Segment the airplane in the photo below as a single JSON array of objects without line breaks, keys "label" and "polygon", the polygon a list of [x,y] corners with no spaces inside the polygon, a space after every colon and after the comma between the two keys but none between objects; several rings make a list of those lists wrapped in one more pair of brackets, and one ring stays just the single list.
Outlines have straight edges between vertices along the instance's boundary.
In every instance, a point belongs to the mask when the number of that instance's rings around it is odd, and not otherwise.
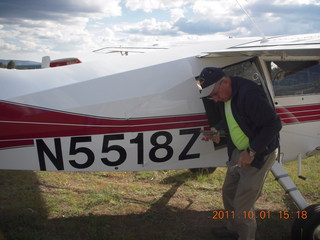
[{"label": "airplane", "polygon": [[309,219],[296,219],[292,229],[294,239],[320,239],[320,205],[308,205],[282,166],[282,162],[300,159],[306,154],[320,152],[320,34],[305,34],[272,37],[230,38],[159,50],[148,53],[109,57],[100,54],[97,61],[91,61],[59,67],[20,71],[0,69],[0,123],[0,169],[34,170],[47,171],[139,171],[225,167],[227,159],[226,145],[224,141],[218,144],[201,140],[200,130],[209,128],[218,121],[214,102],[201,98],[195,80],[203,68],[211,66],[222,68],[227,75],[244,77],[250,79],[263,88],[282,121],[280,159],[272,168],[272,173],[293,199],[299,209],[308,212]]},{"label": "airplane", "polygon": [[59,59],[51,60],[49,56],[44,56],[42,59],[41,68],[56,67],[58,67],[68,65],[81,63],[81,61],[77,58],[69,58]]}]

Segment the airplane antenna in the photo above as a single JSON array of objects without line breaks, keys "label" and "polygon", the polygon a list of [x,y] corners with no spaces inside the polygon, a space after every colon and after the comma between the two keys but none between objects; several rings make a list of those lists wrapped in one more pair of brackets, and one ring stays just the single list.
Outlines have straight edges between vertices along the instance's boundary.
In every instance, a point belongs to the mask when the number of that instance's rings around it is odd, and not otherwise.
[{"label": "airplane antenna", "polygon": [[247,16],[254,26],[258,31],[262,37],[261,43],[265,42],[269,41],[268,40],[264,34],[260,29],[253,19],[252,19],[250,15],[246,10],[240,3],[238,0],[236,0],[236,1],[240,7],[244,12]]}]

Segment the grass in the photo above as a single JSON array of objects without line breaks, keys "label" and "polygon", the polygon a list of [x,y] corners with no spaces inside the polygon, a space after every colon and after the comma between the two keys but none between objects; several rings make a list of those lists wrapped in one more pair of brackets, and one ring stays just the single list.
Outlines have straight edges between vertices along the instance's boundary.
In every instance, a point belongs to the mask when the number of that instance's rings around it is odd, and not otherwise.
[{"label": "grass", "polygon": [[[50,172],[16,171],[0,170],[0,240],[29,240],[89,239],[128,240],[159,239],[164,240],[213,239],[210,230],[213,226],[221,225],[223,221],[212,219],[213,215],[212,211],[222,209],[221,189],[226,169],[219,168],[212,174],[195,174],[187,170],[154,171],[150,172]],[[280,219],[278,211],[290,210],[295,211],[295,207],[271,174],[267,178],[262,195],[255,206],[257,210],[271,210],[271,218],[258,221],[258,228],[257,239],[289,239],[292,219]],[[320,156],[303,160],[303,170],[302,174],[309,178],[306,182],[296,177],[297,162],[286,163],[285,168],[297,185],[309,204],[319,203],[320,185]]]}]

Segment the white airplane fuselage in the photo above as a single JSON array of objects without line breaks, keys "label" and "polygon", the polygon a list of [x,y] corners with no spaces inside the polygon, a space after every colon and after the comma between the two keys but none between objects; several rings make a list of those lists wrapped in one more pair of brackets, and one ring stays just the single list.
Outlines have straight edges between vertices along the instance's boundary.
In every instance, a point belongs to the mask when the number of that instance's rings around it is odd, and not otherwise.
[{"label": "white airplane fuselage", "polygon": [[[222,146],[215,146],[210,142],[201,141],[199,129],[211,125],[194,79],[204,67],[212,66],[224,68],[236,74],[243,68],[247,75],[264,88],[282,121],[283,125],[281,132],[281,150],[285,161],[294,160],[299,153],[311,151],[320,145],[320,94],[319,90],[320,76],[317,66],[320,60],[320,37],[316,34],[310,44],[302,43],[305,38],[293,39],[270,39],[270,43],[260,43],[259,39],[229,39],[222,41],[204,43],[143,54],[131,55],[125,57],[105,55],[98,56],[100,60],[62,67],[20,71],[0,69],[0,111],[0,169],[48,170],[57,171],[132,171],[195,168],[225,166],[227,159],[226,148]],[[292,92],[287,93],[285,83],[291,80],[282,76],[283,81],[276,83],[269,69],[289,69],[290,62],[303,63],[304,61],[316,68],[296,73],[291,85],[299,85],[298,75],[308,74],[308,81],[302,83],[308,91],[299,93],[294,86]]]}]

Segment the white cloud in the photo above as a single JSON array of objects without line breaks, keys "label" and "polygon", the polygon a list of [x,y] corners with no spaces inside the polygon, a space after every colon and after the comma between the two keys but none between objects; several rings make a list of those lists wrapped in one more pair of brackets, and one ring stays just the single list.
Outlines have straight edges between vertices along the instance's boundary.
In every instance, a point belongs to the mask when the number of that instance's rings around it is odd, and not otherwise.
[{"label": "white cloud", "polygon": [[234,3],[230,5],[230,1],[222,1],[224,0],[217,1],[203,0],[199,0],[201,1],[196,1],[193,6],[193,11],[197,16],[198,18],[205,19],[224,19],[230,17],[231,12],[232,14],[232,10],[234,7]]},{"label": "white cloud", "polygon": [[[38,52],[42,54],[49,54],[53,52],[65,51],[73,49],[74,51],[95,49],[99,44],[96,39],[87,28],[87,24],[90,18],[92,19],[103,18],[107,16],[117,16],[121,15],[121,8],[119,5],[119,0],[100,1],[76,0],[65,0],[65,4],[61,5],[59,11],[56,6],[52,9],[44,4],[39,7],[32,6],[32,2],[23,1],[23,3],[28,4],[27,10],[23,10],[19,0],[17,11],[15,14],[11,13],[9,8],[6,19],[0,17],[0,24],[2,21],[7,28],[2,27],[0,30],[0,37],[7,40],[1,42],[2,51],[6,52],[14,50],[34,52]],[[11,2],[12,7],[15,1]],[[28,13],[30,10],[33,14]],[[0,12],[4,10],[3,8]]]},{"label": "white cloud", "polygon": [[100,18],[112,16],[120,16],[121,14],[120,0],[97,0],[93,1],[85,0],[57,0],[53,1],[49,0],[41,0],[41,5],[38,0],[21,1],[17,0],[2,0],[0,3],[0,17],[1,21],[8,23],[12,23],[14,22],[19,23],[18,19],[41,20],[47,20],[65,22],[69,21],[75,17],[92,18]]},{"label": "white cloud", "polygon": [[181,31],[188,34],[209,35],[213,35],[217,33],[223,34],[224,33],[228,35],[232,32],[238,32],[237,30],[241,25],[245,19],[244,13],[238,10],[240,9],[235,2],[226,1],[222,0],[213,1],[207,0],[199,0],[194,2],[191,6],[193,15],[193,17],[188,19],[186,18],[181,18],[175,23],[175,27],[176,27]]},{"label": "white cloud", "polygon": [[125,6],[130,9],[130,10],[135,11],[139,9],[143,10],[145,12],[149,13],[157,9],[164,9],[177,8],[182,6],[188,1],[178,0],[128,0],[124,1],[126,2]]},{"label": "white cloud", "polygon": [[[218,34],[225,35],[240,36],[259,35],[248,18],[235,1],[214,0],[94,0],[41,0],[41,4],[36,0],[21,1],[17,0],[1,0],[0,5],[0,46],[3,52],[23,52],[27,51],[45,53],[61,52],[69,50],[74,52],[82,50],[88,51],[111,45],[120,45],[124,43],[141,45],[158,41],[192,40],[207,39]],[[243,5],[266,35],[273,35],[291,33],[307,33],[320,31],[320,4],[319,0],[237,0]]]},{"label": "white cloud", "polygon": [[114,29],[117,32],[121,32],[131,34],[152,35],[176,35],[176,29],[173,28],[172,24],[168,21],[158,21],[154,18],[149,18],[151,19],[144,19],[143,21],[134,23],[126,23],[119,25],[115,26]]},{"label": "white cloud", "polygon": [[171,21],[174,22],[175,22],[181,18],[184,18],[184,10],[180,8],[172,8],[174,9],[170,9]]},{"label": "white cloud", "polygon": [[2,51],[20,51],[21,49],[22,48],[15,46],[17,45],[11,44],[10,43],[3,41],[5,40],[0,39],[0,47]]},{"label": "white cloud", "polygon": [[320,2],[317,0],[275,0],[274,4],[275,3],[277,5],[306,5],[310,4],[315,5],[320,5]]},{"label": "white cloud", "polygon": [[72,2],[73,4],[80,5],[86,9],[92,9],[92,13],[90,13],[90,17],[95,18],[101,18],[113,16],[120,16],[121,14],[121,8],[119,4],[120,4],[121,0],[93,0],[95,1],[89,0],[73,0]]}]

